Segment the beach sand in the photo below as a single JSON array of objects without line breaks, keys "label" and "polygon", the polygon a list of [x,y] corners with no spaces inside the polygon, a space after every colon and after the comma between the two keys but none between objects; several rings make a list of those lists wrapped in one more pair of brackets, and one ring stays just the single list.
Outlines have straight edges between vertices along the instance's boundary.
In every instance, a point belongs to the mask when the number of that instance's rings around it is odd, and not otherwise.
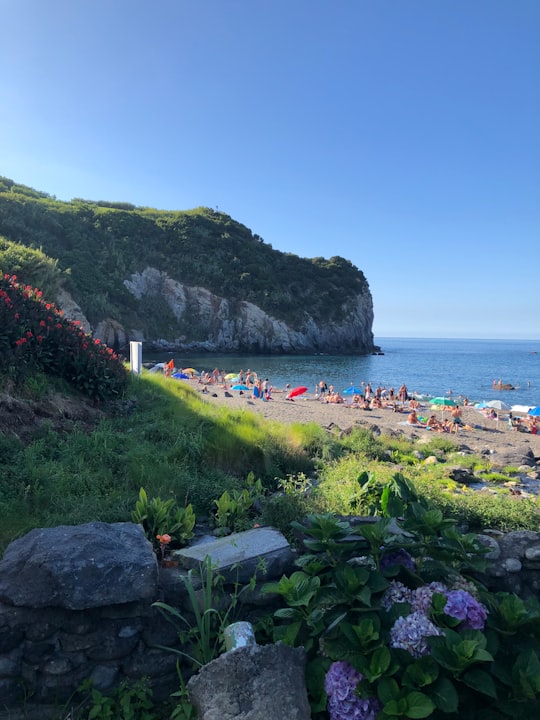
[{"label": "beach sand", "polygon": [[[398,433],[409,439],[416,439],[427,436],[442,437],[452,440],[458,448],[462,446],[478,453],[527,455],[531,450],[537,461],[540,457],[540,435],[513,431],[504,420],[489,420],[473,407],[463,407],[463,423],[473,429],[460,428],[459,433],[440,433],[407,424],[408,410],[396,412],[390,409],[366,410],[321,402],[312,395],[302,395],[291,401],[286,399],[285,392],[274,393],[270,401],[252,398],[249,392],[239,395],[237,391],[229,391],[232,397],[226,397],[224,388],[209,386],[209,393],[201,396],[208,402],[257,413],[268,419],[286,423],[316,423],[325,428],[344,431],[353,427],[363,427],[378,430],[383,434]],[[417,411],[418,415],[427,417],[434,413],[438,419],[449,416],[449,411],[422,405]],[[193,385],[200,391],[201,385]]]}]

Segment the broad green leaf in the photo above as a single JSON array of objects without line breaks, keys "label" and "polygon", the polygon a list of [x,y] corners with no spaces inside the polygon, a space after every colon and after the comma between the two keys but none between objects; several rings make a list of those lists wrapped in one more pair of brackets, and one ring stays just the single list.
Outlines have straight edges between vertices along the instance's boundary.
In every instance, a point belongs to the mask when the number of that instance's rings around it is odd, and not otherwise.
[{"label": "broad green leaf", "polygon": [[464,673],[462,678],[464,683],[473,689],[485,695],[496,698],[497,694],[494,682],[492,676],[488,673],[478,668],[474,668]]},{"label": "broad green leaf", "polygon": [[413,687],[421,687],[433,684],[439,675],[439,666],[432,657],[428,656],[419,659],[406,668],[403,678],[403,684]]},{"label": "broad green leaf", "polygon": [[459,697],[456,689],[452,682],[446,677],[440,677],[430,690],[430,696],[435,703],[437,708],[445,712],[452,713],[457,712],[459,703]]},{"label": "broad green leaf", "polygon": [[523,696],[530,699],[536,698],[540,692],[540,662],[537,653],[531,649],[520,653],[514,665],[512,672],[514,683],[519,689]]},{"label": "broad green leaf", "polygon": [[435,705],[429,697],[419,692],[412,692],[406,696],[407,705],[407,709],[405,713],[406,717],[411,718],[427,718],[435,709]]},{"label": "broad green leaf", "polygon": [[380,700],[385,706],[385,713],[386,711],[386,707],[390,702],[397,701],[400,696],[399,686],[395,680],[391,678],[382,678],[377,687],[377,693]]}]

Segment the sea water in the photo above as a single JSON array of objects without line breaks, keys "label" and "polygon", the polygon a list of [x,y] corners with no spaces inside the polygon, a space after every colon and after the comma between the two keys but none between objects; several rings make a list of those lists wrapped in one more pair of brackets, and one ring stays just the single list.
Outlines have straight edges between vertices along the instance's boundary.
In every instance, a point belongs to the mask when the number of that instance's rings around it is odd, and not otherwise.
[{"label": "sea water", "polygon": [[[213,371],[215,367],[226,373],[251,370],[263,379],[268,378],[271,385],[276,388],[307,386],[309,394],[314,394],[316,385],[322,380],[342,392],[352,384],[361,387],[361,383],[371,383],[374,390],[376,386],[398,389],[403,382],[409,391],[431,396],[467,397],[471,402],[497,399],[512,405],[540,406],[540,340],[493,340],[390,338],[381,337],[374,340],[384,354],[363,356],[309,355],[292,356],[188,354],[166,353],[162,356],[144,356],[145,361],[167,360],[172,356],[177,367],[192,367],[199,371]],[[514,390],[493,390],[493,380],[514,386]]]}]

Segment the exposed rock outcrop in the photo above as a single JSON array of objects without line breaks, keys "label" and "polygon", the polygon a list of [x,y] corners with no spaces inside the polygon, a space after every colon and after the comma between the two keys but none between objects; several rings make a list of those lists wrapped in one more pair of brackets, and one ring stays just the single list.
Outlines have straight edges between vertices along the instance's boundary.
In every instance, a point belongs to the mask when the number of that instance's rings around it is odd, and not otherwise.
[{"label": "exposed rock outcrop", "polygon": [[[277,353],[291,354],[300,353],[368,353],[374,350],[372,329],[373,317],[372,297],[368,291],[357,296],[342,307],[342,320],[338,323],[318,323],[307,313],[300,329],[293,328],[283,321],[272,317],[257,306],[247,301],[233,302],[213,294],[204,288],[182,284],[157,269],[148,267],[143,272],[134,274],[124,282],[127,289],[143,304],[145,299],[159,297],[166,303],[178,324],[178,335],[174,338],[175,328],[170,328],[172,339],[145,337],[140,328],[130,328],[125,334],[133,339],[142,340],[149,347],[161,350],[187,350],[191,351]],[[189,340],[180,330],[187,322],[198,329],[198,334],[204,340]]]},{"label": "exposed rock outcrop", "polygon": [[80,306],[75,301],[69,292],[62,288],[60,288],[56,298],[56,303],[59,309],[63,311],[66,317],[73,321],[79,321],[84,332],[91,332],[91,325]]}]

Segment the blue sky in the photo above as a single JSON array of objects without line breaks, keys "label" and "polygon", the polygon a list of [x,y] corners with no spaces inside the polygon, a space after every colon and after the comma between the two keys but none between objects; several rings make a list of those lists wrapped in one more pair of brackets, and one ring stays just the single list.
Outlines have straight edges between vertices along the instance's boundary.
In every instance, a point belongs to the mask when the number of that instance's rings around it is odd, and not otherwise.
[{"label": "blue sky", "polygon": [[279,250],[306,257],[339,255],[350,260],[367,275],[374,301],[376,336],[520,338],[540,339],[539,244],[540,232],[540,2],[531,0],[149,0],[0,0],[0,174],[65,200],[77,197],[127,202],[177,211],[204,205],[223,210]]}]

